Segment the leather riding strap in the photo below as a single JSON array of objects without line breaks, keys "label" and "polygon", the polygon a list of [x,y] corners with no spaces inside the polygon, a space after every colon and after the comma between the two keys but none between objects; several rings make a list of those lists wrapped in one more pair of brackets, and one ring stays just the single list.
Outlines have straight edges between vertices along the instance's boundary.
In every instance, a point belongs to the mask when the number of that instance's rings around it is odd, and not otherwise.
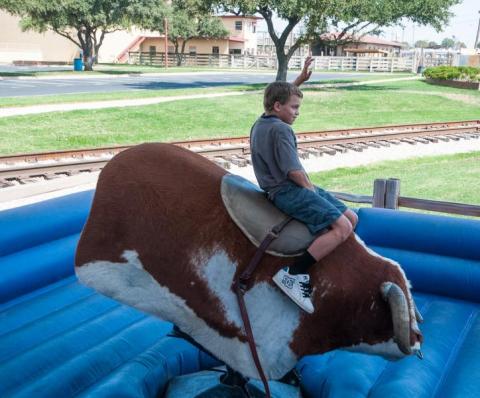
[{"label": "leather riding strap", "polygon": [[265,238],[264,238],[253,257],[244,271],[236,277],[234,284],[234,288],[237,298],[248,342],[253,359],[258,372],[264,386],[267,398],[271,398],[268,382],[264,373],[259,359],[251,326],[248,314],[244,300],[244,295],[246,291],[247,284],[260,261],[271,242],[278,237],[279,234],[283,229],[293,218],[289,217],[273,227]]}]

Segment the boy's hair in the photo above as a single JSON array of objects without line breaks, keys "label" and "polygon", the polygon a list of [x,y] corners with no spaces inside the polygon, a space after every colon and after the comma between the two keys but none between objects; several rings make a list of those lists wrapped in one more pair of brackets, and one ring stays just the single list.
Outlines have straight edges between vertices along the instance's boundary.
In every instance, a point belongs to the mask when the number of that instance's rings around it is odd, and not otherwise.
[{"label": "boy's hair", "polygon": [[268,112],[273,110],[274,105],[277,101],[283,105],[288,102],[289,98],[294,95],[303,98],[303,94],[299,88],[291,83],[278,81],[269,84],[265,89],[264,96],[264,110]]}]

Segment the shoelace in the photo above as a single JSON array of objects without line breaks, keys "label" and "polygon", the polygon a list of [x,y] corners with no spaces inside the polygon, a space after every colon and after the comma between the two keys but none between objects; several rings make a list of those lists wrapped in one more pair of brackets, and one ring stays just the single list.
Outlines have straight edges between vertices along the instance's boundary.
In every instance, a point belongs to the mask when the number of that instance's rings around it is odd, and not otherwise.
[{"label": "shoelace", "polygon": [[310,298],[313,290],[312,286],[308,283],[303,282],[299,282],[300,287],[302,291],[302,296],[305,298]]}]

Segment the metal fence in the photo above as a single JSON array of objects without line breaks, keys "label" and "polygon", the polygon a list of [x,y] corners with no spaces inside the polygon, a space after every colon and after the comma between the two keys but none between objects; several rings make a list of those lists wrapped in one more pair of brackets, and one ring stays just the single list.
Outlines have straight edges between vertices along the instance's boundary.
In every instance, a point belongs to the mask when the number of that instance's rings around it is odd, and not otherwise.
[{"label": "metal fence", "polygon": [[[394,72],[411,72],[416,70],[416,62],[414,56],[408,57],[341,57],[320,56],[314,57],[313,70],[342,71]],[[171,53],[168,57],[168,67],[177,66],[178,59],[181,58],[181,66],[186,67],[199,67],[257,69],[277,69],[278,64],[276,57],[272,56],[233,54],[229,55],[223,54],[186,54],[178,55]],[[164,53],[134,52],[129,52],[128,63],[146,65],[165,66],[165,58]],[[294,69],[299,69],[303,67],[304,57],[292,57],[289,62],[289,68]]]}]

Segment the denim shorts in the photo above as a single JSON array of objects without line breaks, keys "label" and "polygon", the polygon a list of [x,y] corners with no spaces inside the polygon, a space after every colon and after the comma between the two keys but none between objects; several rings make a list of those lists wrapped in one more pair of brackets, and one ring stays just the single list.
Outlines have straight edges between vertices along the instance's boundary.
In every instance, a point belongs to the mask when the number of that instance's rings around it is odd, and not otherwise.
[{"label": "denim shorts", "polygon": [[345,205],[328,192],[320,188],[315,186],[316,192],[301,187],[295,184],[290,184],[275,192],[273,200],[274,205],[288,215],[306,224],[310,232],[314,235],[327,228],[339,218],[347,209]]}]

